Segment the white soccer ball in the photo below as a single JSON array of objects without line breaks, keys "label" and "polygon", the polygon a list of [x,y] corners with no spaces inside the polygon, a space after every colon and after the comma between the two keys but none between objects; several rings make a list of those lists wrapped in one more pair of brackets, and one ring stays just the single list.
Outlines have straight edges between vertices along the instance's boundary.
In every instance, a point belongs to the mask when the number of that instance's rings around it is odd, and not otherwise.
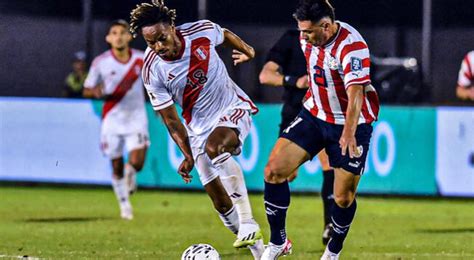
[{"label": "white soccer ball", "polygon": [[184,251],[181,257],[181,260],[221,260],[220,256],[216,249],[211,246],[212,245],[206,244],[193,244]]}]

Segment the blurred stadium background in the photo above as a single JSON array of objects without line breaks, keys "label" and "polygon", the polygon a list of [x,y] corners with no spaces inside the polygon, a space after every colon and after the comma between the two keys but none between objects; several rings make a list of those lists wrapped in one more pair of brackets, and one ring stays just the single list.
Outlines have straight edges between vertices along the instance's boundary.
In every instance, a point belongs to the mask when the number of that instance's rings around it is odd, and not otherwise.
[{"label": "blurred stadium background", "polygon": [[[76,52],[85,51],[88,60],[107,49],[104,37],[109,21],[120,18],[127,19],[130,11],[140,0],[91,0],[73,1],[51,0],[0,0],[0,259],[25,256],[52,259],[100,258],[129,259],[177,259],[183,250],[193,243],[205,242],[215,245],[225,259],[246,259],[248,255],[230,248],[231,236],[221,227],[197,178],[186,186],[175,172],[181,155],[148,104],[149,125],[152,142],[143,171],[139,175],[139,186],[151,189],[135,196],[136,220],[129,224],[119,220],[115,202],[109,188],[111,167],[99,149],[101,101],[62,98],[64,79],[69,72]],[[474,1],[449,0],[416,0],[354,1],[332,0],[337,19],[353,24],[366,39],[373,57],[372,80],[382,100],[380,119],[375,125],[369,157],[359,191],[363,197],[344,258],[353,259],[474,259],[474,107],[474,103],[458,101],[455,95],[457,76],[463,56],[474,48]],[[242,164],[249,189],[255,192],[252,199],[255,212],[268,234],[261,195],[263,184],[263,167],[277,135],[281,105],[281,89],[261,86],[258,82],[258,75],[269,49],[285,30],[297,27],[291,16],[297,1],[277,1],[167,0],[166,4],[178,10],[177,24],[207,18],[235,32],[256,48],[257,55],[254,61],[236,67],[232,66],[229,53],[224,51],[221,56],[226,63],[232,78],[260,105],[261,111],[255,118],[254,127],[238,160]],[[294,232],[296,254],[288,259],[316,259],[324,248],[319,244],[321,205],[316,195],[321,187],[321,169],[318,160],[304,164],[291,189],[304,195],[295,197],[289,216],[290,233]],[[138,38],[131,45],[143,50],[146,44]],[[175,192],[189,189],[196,192]],[[219,228],[209,229],[208,224]]]}]

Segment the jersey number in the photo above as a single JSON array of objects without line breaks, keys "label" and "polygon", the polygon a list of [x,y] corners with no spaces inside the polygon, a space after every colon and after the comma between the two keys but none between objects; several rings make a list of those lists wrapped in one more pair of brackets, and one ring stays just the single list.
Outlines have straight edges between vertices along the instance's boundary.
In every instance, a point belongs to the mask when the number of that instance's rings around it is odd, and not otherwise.
[{"label": "jersey number", "polygon": [[313,76],[314,81],[318,86],[322,87],[327,88],[327,85],[325,76],[324,69],[316,65],[312,68],[316,71],[315,72]]}]

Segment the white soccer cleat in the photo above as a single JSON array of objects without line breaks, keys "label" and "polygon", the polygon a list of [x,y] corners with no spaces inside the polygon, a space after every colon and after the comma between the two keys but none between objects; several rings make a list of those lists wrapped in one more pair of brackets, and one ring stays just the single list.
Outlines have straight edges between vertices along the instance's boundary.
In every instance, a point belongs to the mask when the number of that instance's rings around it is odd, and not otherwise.
[{"label": "white soccer cleat", "polygon": [[125,175],[126,182],[128,189],[130,195],[136,192],[137,190],[137,188],[136,173],[131,173],[129,170]]},{"label": "white soccer cleat", "polygon": [[260,260],[262,256],[265,249],[263,239],[260,239],[256,241],[254,245],[249,245],[248,247],[250,250],[254,258],[254,260]]},{"label": "white soccer cleat", "polygon": [[263,236],[258,224],[256,222],[252,223],[241,223],[239,229],[236,241],[232,244],[236,248],[241,248],[254,245],[258,242],[256,241],[263,239]]},{"label": "white soccer cleat", "polygon": [[292,242],[288,239],[286,239],[285,243],[282,245],[275,245],[272,243],[270,241],[264,252],[261,258],[261,260],[275,260],[282,256],[290,255],[292,252]]},{"label": "white soccer cleat", "polygon": [[339,254],[336,254],[329,251],[329,250],[327,246],[323,254],[320,259],[321,260],[338,260],[339,258]]},{"label": "white soccer cleat", "polygon": [[124,204],[120,204],[120,214],[122,219],[127,220],[132,220],[133,218],[133,212],[132,207],[130,203],[122,203]]}]

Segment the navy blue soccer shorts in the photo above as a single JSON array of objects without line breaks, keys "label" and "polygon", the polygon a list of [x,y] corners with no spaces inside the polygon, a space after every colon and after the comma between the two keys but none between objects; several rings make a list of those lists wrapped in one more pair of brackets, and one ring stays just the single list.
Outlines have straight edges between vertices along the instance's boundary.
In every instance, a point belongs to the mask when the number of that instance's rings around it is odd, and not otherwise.
[{"label": "navy blue soccer shorts", "polygon": [[355,136],[357,143],[358,149],[362,151],[359,157],[350,158],[347,150],[345,157],[341,153],[339,142],[344,126],[328,123],[320,119],[313,116],[310,112],[303,108],[293,122],[281,133],[280,137],[287,139],[295,143],[309,153],[312,158],[318,154],[322,149],[326,149],[331,167],[336,168],[341,168],[354,174],[359,175],[363,174],[373,128],[370,124],[359,124],[357,128]]}]

